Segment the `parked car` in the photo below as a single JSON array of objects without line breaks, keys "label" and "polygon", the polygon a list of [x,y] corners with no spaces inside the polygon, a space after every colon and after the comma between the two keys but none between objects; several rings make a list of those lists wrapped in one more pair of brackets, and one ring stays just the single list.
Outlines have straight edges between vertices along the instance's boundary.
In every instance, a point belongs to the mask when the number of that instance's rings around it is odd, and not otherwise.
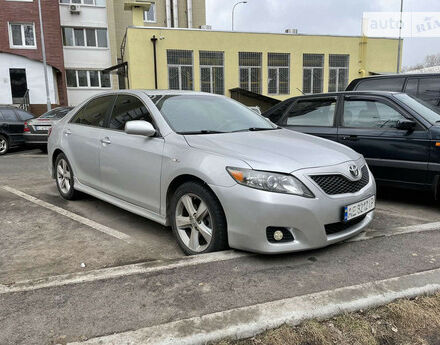
[{"label": "parked car", "polygon": [[24,145],[23,131],[25,122],[35,117],[30,113],[18,108],[9,106],[0,106],[0,155],[3,155],[7,153],[11,147],[19,146]]},{"label": "parked car", "polygon": [[57,107],[45,113],[39,117],[28,121],[24,123],[24,130],[23,134],[26,145],[35,147],[39,147],[43,152],[47,152],[47,144],[48,132],[52,125],[64,117],[74,107]]},{"label": "parked car", "polygon": [[227,97],[194,92],[174,91],[122,91],[106,93],[96,96],[77,107],[54,126],[49,137],[49,167],[62,197],[69,200],[77,196],[79,190],[165,225],[171,225],[178,242],[186,254],[196,254],[223,249],[227,246],[263,253],[278,253],[322,247],[348,238],[362,231],[372,220],[375,201],[375,182],[362,156],[349,148],[323,139],[282,129],[243,105]]},{"label": "parked car", "polygon": [[275,106],[263,114],[274,122],[283,127],[293,130],[314,135],[335,141],[345,145],[364,155],[369,166],[378,182],[386,183],[399,187],[404,187],[437,191],[439,186],[440,166],[440,110],[434,106],[404,93],[382,92],[345,92],[311,95],[291,98]]},{"label": "parked car", "polygon": [[440,107],[440,73],[434,74],[407,74],[385,75],[380,75],[354,79],[348,86],[345,91],[386,91],[403,92]]}]

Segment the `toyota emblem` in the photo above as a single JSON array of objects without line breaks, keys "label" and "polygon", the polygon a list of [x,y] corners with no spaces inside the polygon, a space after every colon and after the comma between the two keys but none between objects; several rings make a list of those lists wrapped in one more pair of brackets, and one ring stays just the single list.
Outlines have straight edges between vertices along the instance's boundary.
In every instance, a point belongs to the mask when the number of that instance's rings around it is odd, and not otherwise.
[{"label": "toyota emblem", "polygon": [[359,175],[359,170],[357,166],[355,165],[350,165],[349,167],[349,171],[351,175],[355,178],[357,178]]}]

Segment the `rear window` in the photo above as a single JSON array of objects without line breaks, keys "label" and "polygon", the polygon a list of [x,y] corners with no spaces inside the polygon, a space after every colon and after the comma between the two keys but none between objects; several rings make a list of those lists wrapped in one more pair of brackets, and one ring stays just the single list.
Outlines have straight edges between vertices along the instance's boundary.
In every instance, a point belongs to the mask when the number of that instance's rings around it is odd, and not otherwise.
[{"label": "rear window", "polygon": [[64,117],[72,108],[56,108],[40,116],[40,118],[49,119],[60,119]]},{"label": "rear window", "polygon": [[355,89],[355,90],[366,91],[395,91],[400,92],[402,91],[405,78],[374,78],[370,79],[366,79],[359,82]]}]

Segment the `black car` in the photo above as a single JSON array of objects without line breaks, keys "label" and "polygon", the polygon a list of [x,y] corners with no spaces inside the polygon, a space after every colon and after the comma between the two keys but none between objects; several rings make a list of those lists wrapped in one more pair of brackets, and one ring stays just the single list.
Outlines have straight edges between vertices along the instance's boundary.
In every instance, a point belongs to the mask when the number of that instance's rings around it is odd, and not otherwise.
[{"label": "black car", "polygon": [[282,127],[318,136],[335,141],[348,146],[364,155],[377,181],[401,187],[430,190],[436,193],[439,187],[440,165],[440,110],[429,103],[419,100],[404,93],[386,92],[337,92],[339,93],[318,94],[291,98],[278,104],[262,114]]},{"label": "black car", "polygon": [[0,155],[3,155],[7,153],[10,147],[19,146],[24,145],[23,130],[24,132],[24,123],[29,120],[34,118],[34,116],[28,112],[14,107],[6,106],[0,106]]},{"label": "black car", "polygon": [[347,86],[346,91],[388,91],[403,92],[416,97],[440,107],[440,73],[435,74],[407,74],[383,75],[373,76],[355,79]]}]

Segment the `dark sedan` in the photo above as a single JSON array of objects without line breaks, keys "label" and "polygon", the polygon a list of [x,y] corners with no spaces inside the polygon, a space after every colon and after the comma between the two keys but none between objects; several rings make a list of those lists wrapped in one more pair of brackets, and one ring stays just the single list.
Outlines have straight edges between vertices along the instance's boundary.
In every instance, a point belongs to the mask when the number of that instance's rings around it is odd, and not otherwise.
[{"label": "dark sedan", "polygon": [[334,93],[309,95],[291,98],[278,104],[263,114],[282,127],[318,136],[335,141],[348,146],[364,155],[377,181],[395,186],[419,189],[431,190],[437,195],[439,185],[440,167],[440,110],[431,104],[403,93],[387,92],[340,92]]},{"label": "dark sedan", "polygon": [[47,146],[48,132],[52,125],[64,117],[74,107],[58,107],[45,113],[39,117],[31,120],[25,123],[24,127],[24,131],[23,135],[25,140],[26,145],[40,148],[43,152],[47,152]]},{"label": "dark sedan", "polygon": [[24,129],[24,122],[34,118],[33,115],[21,109],[15,107],[7,106],[0,106],[0,155],[3,155],[7,153],[11,147],[24,145],[23,131]]}]

